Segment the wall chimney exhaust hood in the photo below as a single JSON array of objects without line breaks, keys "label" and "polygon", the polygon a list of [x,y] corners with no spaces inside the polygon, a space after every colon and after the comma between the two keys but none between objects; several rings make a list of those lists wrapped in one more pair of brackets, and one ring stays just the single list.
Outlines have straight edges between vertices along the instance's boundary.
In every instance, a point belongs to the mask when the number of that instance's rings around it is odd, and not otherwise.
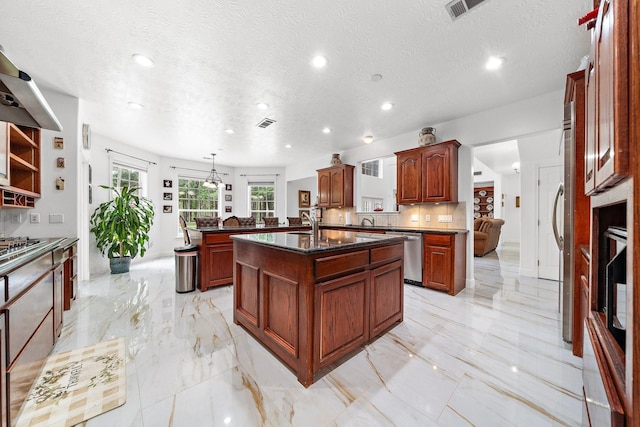
[{"label": "wall chimney exhaust hood", "polygon": [[28,74],[18,69],[6,56],[0,45],[0,120],[24,126],[58,131],[62,131],[62,127],[41,92]]}]

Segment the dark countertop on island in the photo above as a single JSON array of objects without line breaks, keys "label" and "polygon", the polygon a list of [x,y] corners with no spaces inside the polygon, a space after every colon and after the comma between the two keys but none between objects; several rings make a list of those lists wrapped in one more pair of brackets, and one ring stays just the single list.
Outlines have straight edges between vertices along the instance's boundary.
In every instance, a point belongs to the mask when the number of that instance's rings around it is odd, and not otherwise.
[{"label": "dark countertop on island", "polygon": [[254,234],[244,234],[231,236],[232,240],[249,242],[264,246],[274,247],[284,250],[307,254],[335,250],[359,248],[386,243],[395,243],[404,241],[404,237],[400,236],[327,229],[321,229],[317,241],[314,238],[311,232],[278,232]]},{"label": "dark countertop on island", "polygon": [[356,224],[350,225],[321,223],[320,228],[340,229],[347,230],[367,230],[378,231],[401,232],[427,233],[436,234],[465,234],[469,231],[465,229],[450,229],[428,228],[419,227],[399,226],[379,226],[357,225]]}]

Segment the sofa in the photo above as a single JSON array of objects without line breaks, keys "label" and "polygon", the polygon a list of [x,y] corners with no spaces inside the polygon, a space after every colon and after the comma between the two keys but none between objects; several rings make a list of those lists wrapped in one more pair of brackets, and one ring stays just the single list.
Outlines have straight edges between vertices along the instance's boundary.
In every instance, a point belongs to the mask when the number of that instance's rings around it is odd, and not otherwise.
[{"label": "sofa", "polygon": [[478,218],[474,220],[474,256],[481,257],[492,251],[497,247],[499,241],[502,225],[506,222],[502,219],[482,218]]}]

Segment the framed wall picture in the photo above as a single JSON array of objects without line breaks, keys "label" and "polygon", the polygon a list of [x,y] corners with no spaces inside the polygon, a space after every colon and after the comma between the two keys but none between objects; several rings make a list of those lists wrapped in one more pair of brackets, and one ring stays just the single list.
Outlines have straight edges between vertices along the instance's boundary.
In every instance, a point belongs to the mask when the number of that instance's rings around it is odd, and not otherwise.
[{"label": "framed wall picture", "polygon": [[[310,215],[310,210],[299,210],[299,217],[302,218],[302,214],[305,213],[308,215]],[[303,222],[307,220],[305,219],[303,219]]]},{"label": "framed wall picture", "polygon": [[225,191],[232,191],[232,184],[225,184]]},{"label": "framed wall picture", "polygon": [[231,213],[232,211],[232,206],[225,206],[225,212],[227,213]]},{"label": "framed wall picture", "polygon": [[90,164],[88,166],[88,180],[89,184],[92,184],[92,168]]},{"label": "framed wall picture", "polygon": [[164,188],[172,188],[172,180],[163,180],[163,184]]},{"label": "framed wall picture", "polygon": [[172,193],[163,193],[163,200],[172,200]]},{"label": "framed wall picture", "polygon": [[63,149],[64,147],[64,141],[62,137],[55,137],[54,140],[54,148],[57,149]]},{"label": "framed wall picture", "polygon": [[232,201],[232,195],[230,194],[226,194],[225,197],[225,201]]},{"label": "framed wall picture", "polygon": [[56,164],[57,168],[64,168],[65,166],[65,159],[62,157],[58,157],[56,160]]},{"label": "framed wall picture", "polygon": [[92,196],[92,187],[90,184],[88,187],[88,203],[91,204],[92,204],[93,201]]},{"label": "framed wall picture", "polygon": [[172,213],[172,206],[170,205],[164,205],[163,208],[163,213]]},{"label": "framed wall picture", "polygon": [[298,190],[299,196],[299,207],[310,207],[310,191],[302,190]]}]

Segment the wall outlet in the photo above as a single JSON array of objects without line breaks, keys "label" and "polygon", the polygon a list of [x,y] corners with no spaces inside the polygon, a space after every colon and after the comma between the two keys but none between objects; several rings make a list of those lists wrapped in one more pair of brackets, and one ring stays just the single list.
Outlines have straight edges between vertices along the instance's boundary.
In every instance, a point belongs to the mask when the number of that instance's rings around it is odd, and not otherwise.
[{"label": "wall outlet", "polygon": [[438,222],[443,223],[451,223],[452,221],[452,215],[439,215],[438,218]]},{"label": "wall outlet", "polygon": [[64,223],[64,215],[62,214],[49,214],[49,223]]},{"label": "wall outlet", "polygon": [[411,222],[418,222],[418,215],[416,214],[412,214],[411,217]]},{"label": "wall outlet", "polygon": [[425,216],[425,220],[426,222],[430,222],[431,221],[430,216],[430,214],[426,214]]},{"label": "wall outlet", "polygon": [[30,213],[29,216],[30,223],[40,223],[40,214],[38,213]]}]

